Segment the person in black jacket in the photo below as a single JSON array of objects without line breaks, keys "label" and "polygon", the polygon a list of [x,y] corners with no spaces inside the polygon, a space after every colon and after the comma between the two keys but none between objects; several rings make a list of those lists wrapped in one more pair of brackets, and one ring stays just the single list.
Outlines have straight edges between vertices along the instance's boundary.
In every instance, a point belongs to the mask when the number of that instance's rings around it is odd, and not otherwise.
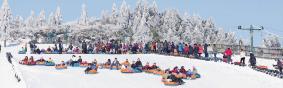
[{"label": "person in black jacket", "polygon": [[277,61],[277,66],[280,73],[282,74],[282,70],[283,66],[282,61],[281,62],[279,58]]},{"label": "person in black jacket", "polygon": [[143,68],[142,61],[141,63],[140,58],[138,58],[135,64],[136,69],[135,67],[134,69],[140,70],[138,71],[142,71],[142,66]]},{"label": "person in black jacket", "polygon": [[250,57],[249,61],[251,66],[253,67],[256,66],[256,58],[253,53],[250,53]]},{"label": "person in black jacket", "polygon": [[84,51],[81,51],[85,54],[87,54],[87,45],[85,41],[83,41],[82,44],[82,50]]}]

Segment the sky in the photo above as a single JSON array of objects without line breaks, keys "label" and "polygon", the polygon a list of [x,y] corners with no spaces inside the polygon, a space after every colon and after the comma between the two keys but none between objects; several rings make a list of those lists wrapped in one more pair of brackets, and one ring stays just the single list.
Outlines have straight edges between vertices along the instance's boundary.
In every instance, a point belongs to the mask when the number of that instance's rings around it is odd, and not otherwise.
[{"label": "sky", "polygon": [[[263,31],[255,31],[255,44],[258,46],[262,44],[262,38],[269,34],[274,34],[279,35],[283,45],[283,0],[156,0],[159,10],[163,11],[167,9],[177,9],[182,15],[186,12],[191,15],[195,14],[200,16],[204,18],[212,18],[216,24],[216,26],[222,28],[228,32],[235,32],[235,33],[239,39],[243,39],[244,41],[249,42],[249,35],[248,31],[238,30],[236,26],[241,25],[244,27],[249,27],[250,25],[261,26],[265,28]],[[119,7],[123,0],[8,0],[13,15],[15,16],[19,15],[25,18],[29,16],[32,9],[38,15],[41,10],[46,10],[46,16],[48,16],[50,12],[55,11],[57,6],[60,6],[63,16],[64,21],[71,21],[79,19],[82,4],[86,4],[88,11],[88,15],[94,17],[100,17],[101,12],[104,10],[112,11],[111,10],[113,3],[116,3],[117,7]],[[135,7],[137,0],[124,0],[129,4],[132,9]],[[153,0],[147,0],[150,5]]]}]

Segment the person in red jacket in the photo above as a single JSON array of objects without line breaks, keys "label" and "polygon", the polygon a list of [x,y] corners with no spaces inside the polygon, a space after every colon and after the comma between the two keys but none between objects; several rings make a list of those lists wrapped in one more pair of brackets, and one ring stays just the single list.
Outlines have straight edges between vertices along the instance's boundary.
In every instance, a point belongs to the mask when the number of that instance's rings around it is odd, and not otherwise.
[{"label": "person in red jacket", "polygon": [[231,57],[233,53],[231,48],[227,48],[224,53],[225,55],[226,57],[227,55],[227,63],[231,63],[232,61]]},{"label": "person in red jacket", "polygon": [[150,68],[153,69],[158,69],[159,68],[156,64],[155,62]]},{"label": "person in red jacket", "polygon": [[174,68],[171,72],[174,73],[179,73],[178,68],[177,66],[175,67]]},{"label": "person in red jacket", "polygon": [[187,55],[189,54],[189,47],[186,43],[184,49],[184,54]]},{"label": "person in red jacket", "polygon": [[198,51],[199,57],[201,57],[201,55],[203,52],[203,48],[201,44],[199,44],[198,47],[199,50]]},{"label": "person in red jacket", "polygon": [[142,69],[145,70],[150,70],[151,68],[149,64],[149,62],[147,62],[145,66],[144,65]]},{"label": "person in red jacket", "polygon": [[184,74],[188,73],[187,72],[184,67],[185,66],[181,66],[180,70],[179,71],[180,73]]}]

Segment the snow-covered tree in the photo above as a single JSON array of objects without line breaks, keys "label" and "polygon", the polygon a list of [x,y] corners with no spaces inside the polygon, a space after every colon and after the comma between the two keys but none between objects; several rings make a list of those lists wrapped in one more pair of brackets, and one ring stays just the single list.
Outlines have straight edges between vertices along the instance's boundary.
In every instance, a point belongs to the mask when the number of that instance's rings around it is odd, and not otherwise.
[{"label": "snow-covered tree", "polygon": [[280,41],[278,36],[277,35],[269,34],[266,36],[265,37],[263,40],[263,43],[264,47],[270,48],[273,47],[281,47]]},{"label": "snow-covered tree", "polygon": [[45,11],[43,10],[41,10],[37,19],[37,26],[42,27],[46,25],[46,20]]},{"label": "snow-covered tree", "polygon": [[83,3],[82,8],[81,15],[79,21],[77,22],[81,25],[85,25],[86,27],[89,23],[89,20],[87,11],[85,3],[84,5]]},{"label": "snow-covered tree", "polygon": [[4,41],[4,46],[6,47],[7,38],[9,37],[7,33],[8,31],[9,33],[11,18],[12,20],[12,13],[10,8],[8,4],[8,0],[3,0],[2,6],[0,12],[0,25],[1,29],[0,31],[2,31],[1,36],[2,34],[1,38],[5,38],[3,39]]},{"label": "snow-covered tree", "polygon": [[37,18],[34,11],[32,9],[30,16],[26,19],[26,23],[25,23],[27,28],[30,30],[32,30],[37,27]]}]

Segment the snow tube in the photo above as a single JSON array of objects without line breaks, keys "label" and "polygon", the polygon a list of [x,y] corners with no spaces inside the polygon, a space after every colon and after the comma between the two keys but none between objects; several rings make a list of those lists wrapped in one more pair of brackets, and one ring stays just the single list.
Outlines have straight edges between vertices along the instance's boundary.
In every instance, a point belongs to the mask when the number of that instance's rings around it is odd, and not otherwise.
[{"label": "snow tube", "polygon": [[75,63],[74,62],[73,67],[80,67],[80,63]]},{"label": "snow tube", "polygon": [[59,54],[59,52],[57,51],[53,51],[52,54]]},{"label": "snow tube", "polygon": [[87,63],[82,63],[81,62],[80,67],[86,67],[90,65]]},{"label": "snow tube", "polygon": [[45,65],[45,61],[39,61],[35,63],[37,64],[35,65]]},{"label": "snow tube", "polygon": [[165,80],[163,81],[164,85],[171,86],[176,86],[180,85],[176,82],[166,81]]},{"label": "snow tube", "polygon": [[174,75],[178,78],[186,79],[188,77],[184,74],[176,74],[178,75]]},{"label": "snow tube", "polygon": [[36,62],[28,62],[27,66],[28,65],[36,65]]},{"label": "snow tube", "polygon": [[269,68],[266,66],[260,65],[262,66],[256,66],[256,68],[260,70],[265,70]]},{"label": "snow tube", "polygon": [[91,70],[87,72],[85,73],[87,74],[96,74],[97,72],[97,70]]},{"label": "snow tube", "polygon": [[58,70],[63,69],[67,69],[67,66],[63,65],[58,65],[54,67]]},{"label": "snow tube", "polygon": [[234,62],[234,65],[241,65],[241,63],[239,62]]},{"label": "snow tube", "polygon": [[24,51],[19,51],[18,54],[26,54],[26,52]]},{"label": "snow tube", "polygon": [[156,71],[157,70],[152,70],[154,69],[150,70],[144,70],[144,72],[148,73],[152,73]]},{"label": "snow tube", "polygon": [[28,65],[28,62],[26,61],[20,61],[19,64],[26,65]]},{"label": "snow tube", "polygon": [[53,62],[47,62],[46,61],[45,66],[55,66],[55,63]]},{"label": "snow tube", "polygon": [[138,69],[133,69],[133,72],[136,73],[141,73],[143,71]]},{"label": "snow tube", "polygon": [[158,75],[162,75],[166,73],[163,71],[154,71],[153,74]]},{"label": "snow tube", "polygon": [[117,67],[118,66],[112,66],[112,69],[110,66],[110,70],[118,70],[122,67],[119,66]]},{"label": "snow tube", "polygon": [[110,65],[100,64],[99,67],[101,69],[109,69],[110,67]]},{"label": "snow tube", "polygon": [[127,68],[119,70],[123,73],[133,73],[133,71]]}]

